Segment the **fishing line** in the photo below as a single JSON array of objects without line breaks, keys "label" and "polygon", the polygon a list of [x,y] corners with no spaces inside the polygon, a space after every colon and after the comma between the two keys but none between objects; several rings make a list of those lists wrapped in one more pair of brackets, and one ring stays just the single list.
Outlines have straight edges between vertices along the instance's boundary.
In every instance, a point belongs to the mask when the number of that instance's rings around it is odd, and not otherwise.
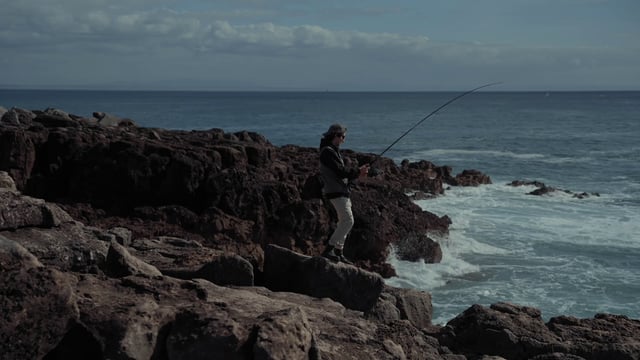
[{"label": "fishing line", "polygon": [[[423,118],[410,128],[398,138],[388,146],[385,150],[380,153],[376,159],[381,157],[390,149],[403,138],[407,135],[418,126],[429,118],[434,115],[439,111],[455,101],[465,96],[483,88],[499,84],[502,82],[495,82],[480,86],[460,94],[449,100]],[[374,160],[371,165],[376,161]]]}]

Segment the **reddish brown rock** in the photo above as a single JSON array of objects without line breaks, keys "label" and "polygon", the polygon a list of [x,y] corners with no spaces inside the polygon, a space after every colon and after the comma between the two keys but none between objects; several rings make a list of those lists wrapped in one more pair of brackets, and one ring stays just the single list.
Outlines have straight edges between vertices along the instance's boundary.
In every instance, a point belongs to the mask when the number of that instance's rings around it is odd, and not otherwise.
[{"label": "reddish brown rock", "polygon": [[[197,240],[207,247],[233,252],[248,259],[256,269],[261,270],[264,257],[264,245],[272,243],[309,255],[321,253],[335,225],[331,207],[318,198],[317,167],[318,149],[293,146],[275,147],[259,134],[244,131],[232,134],[216,129],[205,131],[172,131],[134,127],[130,123],[107,126],[53,109],[49,109],[34,116],[32,127],[20,123],[0,127],[0,170],[5,170],[14,178],[17,190],[59,204],[77,220],[100,228],[125,227],[131,230],[133,239],[172,236]],[[353,191],[354,212],[356,223],[344,252],[362,267],[376,271],[387,277],[395,273],[386,261],[391,243],[401,247],[407,237],[432,231],[447,233],[449,220],[423,211],[405,195],[413,190],[437,195],[443,191],[443,180],[448,171],[427,162],[405,163],[399,168],[391,160],[345,150],[345,157],[351,164],[376,162],[380,175],[360,181]],[[440,261],[439,245],[425,236],[419,257],[428,262]]]}]

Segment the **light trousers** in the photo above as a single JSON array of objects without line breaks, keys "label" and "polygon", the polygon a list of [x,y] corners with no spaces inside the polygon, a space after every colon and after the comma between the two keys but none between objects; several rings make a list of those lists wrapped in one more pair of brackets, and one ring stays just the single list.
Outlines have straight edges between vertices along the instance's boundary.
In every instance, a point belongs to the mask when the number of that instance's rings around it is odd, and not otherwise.
[{"label": "light trousers", "polygon": [[330,245],[338,249],[343,249],[346,239],[354,224],[354,217],[352,211],[352,204],[350,198],[346,197],[334,198],[329,200],[337,213],[338,220],[336,228],[329,241],[329,245]]}]

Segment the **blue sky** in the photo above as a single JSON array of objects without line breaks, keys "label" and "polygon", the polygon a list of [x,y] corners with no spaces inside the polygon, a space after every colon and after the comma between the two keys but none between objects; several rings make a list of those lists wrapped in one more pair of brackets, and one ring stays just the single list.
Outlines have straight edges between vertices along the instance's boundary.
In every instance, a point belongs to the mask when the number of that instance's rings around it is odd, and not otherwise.
[{"label": "blue sky", "polygon": [[0,0],[0,87],[181,90],[298,90],[375,91],[465,90],[485,83],[502,81],[501,90],[640,90],[640,0],[397,0],[393,1],[231,0]]}]

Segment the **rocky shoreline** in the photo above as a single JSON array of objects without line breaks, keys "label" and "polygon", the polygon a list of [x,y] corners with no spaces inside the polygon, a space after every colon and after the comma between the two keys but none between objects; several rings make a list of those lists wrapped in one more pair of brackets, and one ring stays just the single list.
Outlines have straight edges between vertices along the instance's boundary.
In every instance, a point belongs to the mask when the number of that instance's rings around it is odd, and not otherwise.
[{"label": "rocky shoreline", "polygon": [[[386,261],[391,245],[405,260],[439,262],[443,253],[429,234],[446,234],[451,221],[420,209],[406,193],[419,199],[442,194],[446,186],[473,186],[492,182],[488,176],[470,169],[453,177],[451,168],[424,161],[396,164],[388,158],[376,159],[379,175],[360,181],[353,192],[356,223],[345,253],[356,261],[356,266],[332,263],[319,256],[332,229],[331,211],[318,195],[317,149],[294,146],[275,147],[259,134],[249,132],[227,133],[219,129],[203,131],[174,131],[136,127],[135,121],[97,112],[89,119],[54,109],[39,111],[0,108],[0,275],[4,284],[0,291],[4,319],[0,327],[0,353],[3,359],[363,359],[640,359],[640,321],[617,315],[600,314],[591,319],[556,317],[545,323],[538,310],[504,302],[487,307],[474,305],[444,326],[431,325],[431,297],[427,292],[389,287],[383,280],[396,272]],[[374,161],[376,155],[345,151],[348,161],[361,164]]]}]

